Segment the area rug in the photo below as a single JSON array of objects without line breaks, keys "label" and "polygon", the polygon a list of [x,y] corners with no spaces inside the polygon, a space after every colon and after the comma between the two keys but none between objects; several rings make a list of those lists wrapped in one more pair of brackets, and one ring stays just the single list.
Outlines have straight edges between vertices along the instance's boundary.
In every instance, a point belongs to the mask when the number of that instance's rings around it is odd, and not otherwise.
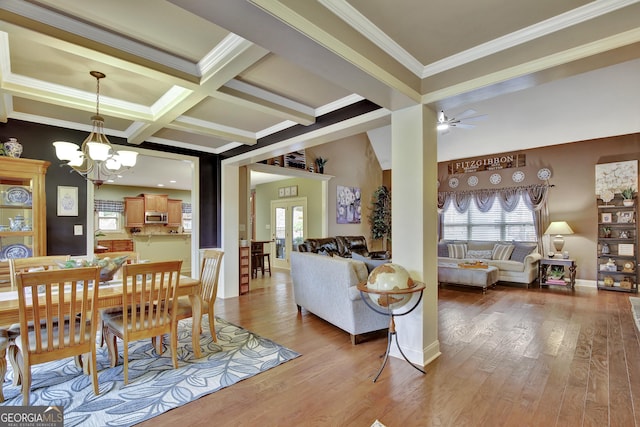
[{"label": "area rug", "polygon": [[[109,368],[106,346],[98,349],[99,396],[94,395],[90,377],[82,374],[71,359],[36,365],[32,369],[31,405],[64,406],[64,426],[129,426],[153,417],[265,371],[301,355],[295,352],[247,330],[216,317],[217,344],[213,341],[209,333],[203,333],[200,343],[203,357],[195,360],[191,349],[191,318],[179,321],[178,336],[178,369],[173,369],[169,348],[159,357],[152,346],[150,340],[142,340],[129,344],[129,383],[126,387],[123,382],[123,367],[121,363],[114,368]],[[22,405],[22,397],[19,387],[12,386],[13,374],[9,365],[4,384],[5,402],[0,405]],[[203,330],[208,331],[208,320],[206,315],[202,318]],[[118,343],[121,357],[122,343]]]},{"label": "area rug", "polygon": [[640,329],[640,297],[629,297],[630,302],[633,315],[635,323],[639,331]]}]

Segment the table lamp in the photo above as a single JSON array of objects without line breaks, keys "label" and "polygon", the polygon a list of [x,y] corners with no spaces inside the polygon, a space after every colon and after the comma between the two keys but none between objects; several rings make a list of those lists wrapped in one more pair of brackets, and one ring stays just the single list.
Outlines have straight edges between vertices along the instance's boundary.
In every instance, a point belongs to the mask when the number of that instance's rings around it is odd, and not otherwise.
[{"label": "table lamp", "polygon": [[546,228],[545,234],[551,235],[555,235],[552,242],[557,253],[561,253],[565,242],[562,236],[565,235],[575,234],[571,228],[566,221],[555,221],[551,222],[547,229]]}]

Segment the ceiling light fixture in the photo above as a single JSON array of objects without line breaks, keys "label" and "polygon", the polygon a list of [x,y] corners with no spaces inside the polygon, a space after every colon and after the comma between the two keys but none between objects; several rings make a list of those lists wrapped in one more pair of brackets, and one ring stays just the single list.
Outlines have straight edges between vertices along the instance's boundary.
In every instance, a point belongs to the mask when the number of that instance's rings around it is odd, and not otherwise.
[{"label": "ceiling light fixture", "polygon": [[449,127],[448,119],[446,115],[445,115],[443,111],[438,112],[438,119],[437,130],[447,130]]},{"label": "ceiling light fixture", "polygon": [[135,166],[138,152],[126,150],[115,151],[104,132],[104,119],[99,113],[100,91],[100,79],[107,77],[100,71],[91,71],[90,75],[96,78],[96,114],[91,117],[92,123],[92,131],[84,141],[81,147],[74,143],[62,141],[57,141],[53,143],[56,150],[56,156],[63,161],[75,171],[99,187],[107,178],[121,173]]}]

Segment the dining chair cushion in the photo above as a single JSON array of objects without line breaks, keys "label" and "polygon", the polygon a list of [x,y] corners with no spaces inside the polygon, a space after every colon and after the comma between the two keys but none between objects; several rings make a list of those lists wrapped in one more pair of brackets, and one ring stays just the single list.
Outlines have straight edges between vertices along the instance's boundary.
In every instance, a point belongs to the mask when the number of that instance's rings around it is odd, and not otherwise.
[{"label": "dining chair cushion", "polygon": [[[103,322],[108,323],[110,327],[119,331],[124,331],[124,320],[123,311],[120,310],[116,312],[109,312],[103,313],[102,318]],[[148,328],[152,326],[149,321],[151,316],[156,317],[157,311],[156,309],[146,313],[144,324],[141,324],[139,318],[136,321],[136,329],[144,328]],[[167,315],[166,316],[161,314],[159,320],[161,324],[170,324],[171,320],[171,316]],[[132,325],[129,323],[129,329],[132,330]],[[140,310],[137,310],[138,315],[135,317],[139,317]],[[128,314],[131,315],[131,310],[128,310]]]},{"label": "dining chair cushion", "polygon": [[[177,318],[181,318],[183,316],[191,316],[192,308],[190,300],[188,296],[182,296],[177,299],[177,305],[175,309]],[[202,313],[208,313],[208,301],[202,301],[201,305],[202,309]],[[174,309],[170,306],[170,310]]]},{"label": "dining chair cushion", "polygon": [[[28,333],[29,335],[30,350],[35,352],[36,346],[36,340],[35,338],[37,333],[41,333],[42,346],[43,348],[48,346],[48,337],[45,329],[35,330],[30,328]],[[53,346],[57,347],[59,344],[58,337],[60,332],[56,320],[52,323],[55,325],[51,330],[53,337]],[[70,323],[68,319],[66,319],[63,326],[65,334],[65,339],[64,344],[69,345],[69,339]],[[88,319],[85,329],[85,340],[91,339],[91,325]],[[80,335],[80,323],[76,318],[75,323],[75,336],[77,342]],[[22,340],[18,338],[16,340],[16,344],[21,351],[23,351],[22,346]]]}]

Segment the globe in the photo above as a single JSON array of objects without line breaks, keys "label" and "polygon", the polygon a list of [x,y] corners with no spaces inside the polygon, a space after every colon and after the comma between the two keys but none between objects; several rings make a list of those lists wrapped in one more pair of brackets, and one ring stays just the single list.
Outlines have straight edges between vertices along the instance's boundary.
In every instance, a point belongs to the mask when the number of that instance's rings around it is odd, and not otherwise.
[{"label": "globe", "polygon": [[[398,264],[390,263],[385,263],[372,270],[368,277],[366,287],[371,291],[367,293],[373,303],[382,308],[393,310],[400,308],[408,303],[413,294],[409,292],[402,293],[402,290],[413,289],[416,285],[405,268]],[[379,290],[381,293],[374,293]]]}]

